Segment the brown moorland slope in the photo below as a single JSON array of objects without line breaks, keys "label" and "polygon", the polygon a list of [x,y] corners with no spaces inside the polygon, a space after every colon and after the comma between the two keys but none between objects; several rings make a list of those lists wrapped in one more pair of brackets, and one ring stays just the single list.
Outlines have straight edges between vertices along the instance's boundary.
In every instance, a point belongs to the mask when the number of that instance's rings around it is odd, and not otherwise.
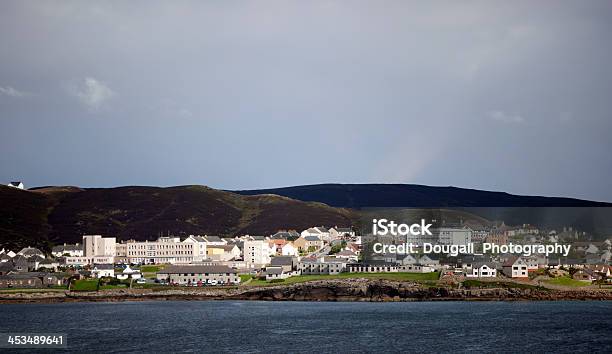
[{"label": "brown moorland slope", "polygon": [[47,187],[24,191],[7,187],[0,187],[0,246],[12,249],[30,245],[48,249],[51,244],[79,242],[83,234],[99,234],[126,239],[152,239],[161,234],[183,235],[196,234],[223,235],[248,234],[270,234],[280,229],[294,229],[301,230],[314,225],[328,225],[350,226],[355,218],[351,211],[340,208],[333,208],[320,203],[297,201],[289,198],[272,195],[244,196],[203,186],[153,187],[130,186],[128,187],[81,189],[74,187]]}]

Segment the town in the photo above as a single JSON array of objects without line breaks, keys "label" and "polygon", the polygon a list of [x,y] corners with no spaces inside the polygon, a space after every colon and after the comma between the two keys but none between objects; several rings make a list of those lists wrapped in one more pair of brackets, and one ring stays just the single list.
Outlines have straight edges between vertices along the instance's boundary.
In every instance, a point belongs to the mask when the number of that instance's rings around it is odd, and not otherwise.
[{"label": "town", "polygon": [[554,286],[608,286],[612,283],[611,240],[597,241],[581,241],[587,234],[570,228],[560,230],[542,230],[530,225],[510,227],[501,223],[489,228],[472,228],[466,225],[438,227],[425,237],[409,236],[416,245],[432,241],[442,245],[456,245],[492,243],[501,244],[515,243],[546,244],[564,242],[572,245],[572,252],[567,257],[535,255],[529,257],[511,254],[460,255],[412,253],[374,253],[371,246],[374,241],[380,242],[380,237],[372,235],[358,235],[352,228],[315,226],[302,231],[282,230],[267,236],[244,235],[232,237],[193,235],[186,237],[164,236],[148,241],[125,240],[119,242],[116,237],[105,237],[101,235],[83,235],[82,243],[56,245],[48,254],[37,248],[27,247],[16,252],[0,249],[0,288],[54,288],[74,290],[95,290],[122,287],[187,286],[195,287],[263,285],[339,277],[369,277],[402,276],[400,279],[434,281],[459,284],[470,279],[485,281],[502,280]]}]

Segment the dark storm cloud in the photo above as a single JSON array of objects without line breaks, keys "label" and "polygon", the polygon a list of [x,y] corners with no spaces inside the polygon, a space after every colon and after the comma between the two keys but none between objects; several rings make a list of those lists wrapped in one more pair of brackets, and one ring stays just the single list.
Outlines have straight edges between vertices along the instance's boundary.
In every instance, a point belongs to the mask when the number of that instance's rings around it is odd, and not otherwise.
[{"label": "dark storm cloud", "polygon": [[461,186],[526,194],[562,195],[612,201],[612,138],[612,100],[611,40],[612,7],[609,2],[442,2],[372,1],[150,2],[57,2],[3,1],[0,5],[0,148],[0,180],[23,179],[28,185],[71,184],[83,186],[204,184],[220,188],[251,188],[327,182],[397,182]]}]

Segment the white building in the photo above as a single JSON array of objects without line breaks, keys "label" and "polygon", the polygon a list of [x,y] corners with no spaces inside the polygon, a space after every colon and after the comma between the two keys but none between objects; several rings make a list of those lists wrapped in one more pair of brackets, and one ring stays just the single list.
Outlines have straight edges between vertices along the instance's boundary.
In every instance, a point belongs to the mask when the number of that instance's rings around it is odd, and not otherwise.
[{"label": "white building", "polygon": [[315,274],[325,274],[334,275],[346,271],[347,266],[350,262],[346,259],[331,257],[321,257],[316,259],[306,258],[301,260],[298,265],[298,269],[302,275]]},{"label": "white building", "polygon": [[21,189],[23,190],[25,187],[23,183],[24,182],[18,181],[14,182],[9,182],[7,186],[9,187]]},{"label": "white building", "polygon": [[270,247],[269,243],[265,240],[252,240],[250,241],[244,241],[243,256],[244,261],[252,267],[256,267],[265,265],[270,263],[271,259],[271,255],[273,254],[274,247]]},{"label": "white building", "polygon": [[114,277],[114,268],[112,264],[95,264],[91,272],[92,276],[97,278],[108,277]]},{"label": "white building", "polygon": [[[116,248],[116,238],[112,237],[103,237],[100,235],[83,235],[82,256],[69,256],[65,258],[66,264],[69,265],[79,266],[91,264],[112,264],[115,262]],[[76,250],[75,254],[79,254]]]},{"label": "white building", "polygon": [[61,257],[65,255],[72,257],[83,257],[83,247],[80,243],[74,244],[68,244],[64,243],[63,245],[55,246],[53,247],[51,252],[54,257]]},{"label": "white building", "polygon": [[127,247],[126,252],[127,261],[131,264],[186,264],[194,262],[198,262],[206,259],[206,242],[195,237],[190,236],[182,242],[179,237],[161,237],[155,241],[137,241],[131,240],[126,242]]},{"label": "white building", "polygon": [[322,226],[318,226],[320,227],[313,227],[308,229],[301,232],[301,236],[305,238],[309,236],[313,236],[325,241],[330,241],[330,231],[326,228]]},{"label": "white building", "polygon": [[83,256],[86,257],[114,257],[116,254],[116,237],[103,237],[100,235],[83,235]]},{"label": "white building", "polygon": [[300,254],[299,253],[298,249],[294,246],[292,242],[288,242],[281,246],[281,255],[284,256],[297,256]]},{"label": "white building", "polygon": [[329,232],[331,239],[335,239],[351,237],[351,238],[355,236],[355,232],[349,227],[350,228],[338,227],[333,227],[329,229]]},{"label": "white building", "polygon": [[125,280],[129,278],[136,279],[140,279],[142,276],[140,270],[130,268],[128,264],[125,269],[119,274],[116,275],[116,278],[121,280]]},{"label": "white building", "polygon": [[513,278],[528,278],[528,265],[522,257],[510,257],[503,265],[503,271],[504,275]]},{"label": "white building", "polygon": [[497,277],[497,271],[494,265],[490,263],[482,262],[475,262],[467,269],[466,273],[466,277]]}]

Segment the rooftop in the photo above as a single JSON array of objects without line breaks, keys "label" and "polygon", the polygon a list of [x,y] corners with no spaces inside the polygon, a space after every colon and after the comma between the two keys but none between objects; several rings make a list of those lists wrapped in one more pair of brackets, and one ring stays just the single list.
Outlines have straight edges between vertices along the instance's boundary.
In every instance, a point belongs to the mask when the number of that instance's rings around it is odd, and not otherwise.
[{"label": "rooftop", "polygon": [[187,265],[183,266],[171,265],[158,272],[158,274],[178,274],[185,273],[204,274],[209,273],[216,274],[231,273],[235,274],[238,272],[236,270],[226,266],[220,265]]}]

